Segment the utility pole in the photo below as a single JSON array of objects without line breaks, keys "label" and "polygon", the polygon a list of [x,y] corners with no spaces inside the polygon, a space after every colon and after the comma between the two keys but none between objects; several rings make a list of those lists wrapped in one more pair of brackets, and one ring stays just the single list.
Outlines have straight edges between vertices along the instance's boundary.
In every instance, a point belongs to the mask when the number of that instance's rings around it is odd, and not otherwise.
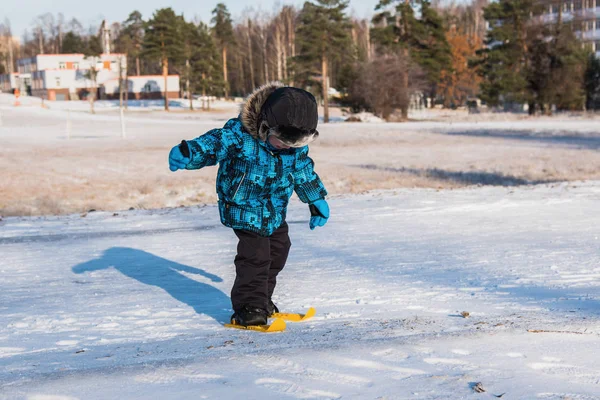
[{"label": "utility pole", "polygon": [[111,33],[107,23],[106,20],[103,20],[100,30],[100,35],[102,42],[103,54],[111,54]]}]

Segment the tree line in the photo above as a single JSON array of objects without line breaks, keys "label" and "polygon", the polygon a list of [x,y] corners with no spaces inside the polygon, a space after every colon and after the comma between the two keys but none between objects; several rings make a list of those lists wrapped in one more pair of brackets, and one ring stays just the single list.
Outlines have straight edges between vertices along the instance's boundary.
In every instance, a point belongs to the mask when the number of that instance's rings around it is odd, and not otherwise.
[{"label": "tree line", "polygon": [[[301,8],[282,6],[270,15],[249,11],[235,22],[225,4],[216,4],[209,24],[179,15],[170,8],[159,9],[146,19],[139,11],[133,11],[126,20],[110,25],[113,52],[127,53],[128,75],[163,74],[179,74],[183,82],[182,91],[185,96],[197,94],[242,98],[256,87],[275,79],[308,89],[323,102],[325,121],[329,116],[329,100],[354,110],[369,110],[384,118],[407,118],[410,105],[462,107],[479,98],[491,106],[528,104],[530,112],[549,113],[552,109],[577,110],[600,107],[600,73],[598,61],[576,35],[583,21],[559,19],[551,22],[544,18],[541,2],[533,0],[501,0],[491,3],[481,0],[458,4],[424,0],[380,0],[370,20],[350,17],[347,0],[315,0],[305,2]],[[85,29],[76,19],[67,21],[62,15],[44,14],[35,20],[19,51],[21,58],[46,53],[96,53],[100,39],[96,28]],[[6,32],[8,21],[0,26],[0,33]]]},{"label": "tree line", "polygon": [[[561,110],[569,110],[596,109],[600,108],[600,78],[599,59],[593,54],[592,43],[584,43],[579,40],[579,36],[597,24],[600,30],[600,19],[586,19],[585,14],[571,14],[568,20],[562,15],[569,2],[549,2],[541,3],[535,0],[502,0],[491,4],[484,9],[484,16],[490,25],[483,48],[479,50],[471,65],[483,79],[480,88],[480,97],[491,105],[527,104],[531,114],[538,113],[550,114],[554,109]],[[556,12],[554,20],[549,20],[546,11],[551,6]]]}]

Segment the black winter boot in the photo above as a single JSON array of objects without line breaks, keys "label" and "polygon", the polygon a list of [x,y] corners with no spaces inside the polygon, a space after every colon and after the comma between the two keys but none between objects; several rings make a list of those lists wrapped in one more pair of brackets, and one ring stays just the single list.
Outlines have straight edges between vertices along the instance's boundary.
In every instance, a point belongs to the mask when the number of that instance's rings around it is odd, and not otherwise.
[{"label": "black winter boot", "polygon": [[246,305],[240,309],[235,311],[231,318],[231,322],[235,324],[246,326],[265,325],[267,324],[267,316],[268,318],[267,310]]},{"label": "black winter boot", "polygon": [[271,316],[275,313],[279,313],[279,310],[272,300],[269,300],[267,307],[267,313],[269,317],[273,317]]}]

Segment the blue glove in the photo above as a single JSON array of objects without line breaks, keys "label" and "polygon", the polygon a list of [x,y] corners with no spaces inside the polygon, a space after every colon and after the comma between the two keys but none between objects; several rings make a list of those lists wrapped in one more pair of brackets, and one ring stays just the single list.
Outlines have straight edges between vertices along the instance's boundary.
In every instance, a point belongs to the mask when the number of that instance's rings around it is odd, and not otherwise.
[{"label": "blue glove", "polygon": [[319,200],[309,205],[309,207],[311,212],[310,227],[311,230],[314,230],[316,226],[322,227],[326,224],[328,219],[330,215],[330,212],[328,204],[325,200]]},{"label": "blue glove", "polygon": [[185,169],[191,160],[190,155],[189,148],[186,142],[182,140],[182,143],[172,148],[169,155],[169,167],[172,172],[176,171],[179,169]]}]

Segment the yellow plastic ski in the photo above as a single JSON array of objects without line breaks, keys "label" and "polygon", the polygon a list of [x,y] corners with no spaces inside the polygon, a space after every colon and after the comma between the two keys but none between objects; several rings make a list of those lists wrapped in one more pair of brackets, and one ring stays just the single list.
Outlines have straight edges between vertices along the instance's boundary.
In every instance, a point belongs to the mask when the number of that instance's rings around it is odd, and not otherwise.
[{"label": "yellow plastic ski", "polygon": [[284,320],[277,318],[271,324],[267,325],[250,326],[246,326],[234,324],[224,324],[225,327],[246,330],[250,330],[267,333],[284,331],[286,328],[286,324]]},{"label": "yellow plastic ski", "polygon": [[306,314],[288,313],[275,313],[270,317],[274,318],[278,318],[282,319],[286,321],[295,322],[301,322],[309,319],[313,317],[316,313],[316,309],[312,307],[307,310]]}]

